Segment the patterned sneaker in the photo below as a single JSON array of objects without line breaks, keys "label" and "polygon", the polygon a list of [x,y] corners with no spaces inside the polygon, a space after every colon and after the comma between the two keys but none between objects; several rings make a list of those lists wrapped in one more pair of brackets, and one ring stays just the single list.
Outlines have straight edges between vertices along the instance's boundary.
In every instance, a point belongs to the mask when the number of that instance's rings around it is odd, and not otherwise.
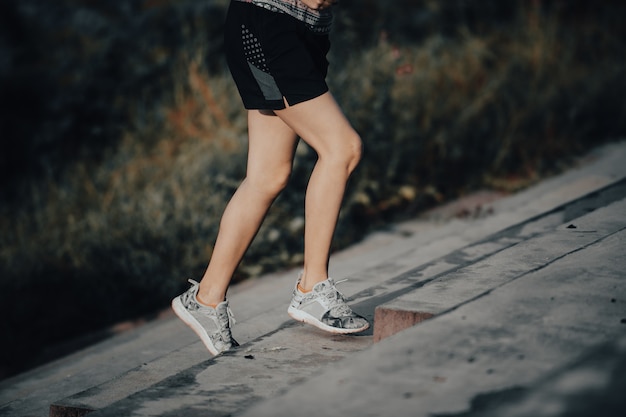
[{"label": "patterned sneaker", "polygon": [[343,295],[336,289],[334,280],[330,278],[315,285],[311,291],[306,293],[301,292],[298,288],[299,279],[293,292],[292,300],[287,313],[295,320],[310,324],[326,331],[337,334],[347,334],[360,332],[366,330],[369,326],[368,321],[363,317],[356,314],[352,310],[345,302]]},{"label": "patterned sneaker", "polygon": [[202,305],[198,301],[196,297],[199,287],[199,283],[190,279],[189,281],[192,285],[186,292],[177,297],[172,300],[172,308],[179,318],[189,326],[200,338],[207,348],[213,355],[217,355],[222,352],[231,349],[229,348],[239,345],[232,337],[231,330],[231,325],[235,323],[234,318],[226,300],[219,304],[214,308]]}]

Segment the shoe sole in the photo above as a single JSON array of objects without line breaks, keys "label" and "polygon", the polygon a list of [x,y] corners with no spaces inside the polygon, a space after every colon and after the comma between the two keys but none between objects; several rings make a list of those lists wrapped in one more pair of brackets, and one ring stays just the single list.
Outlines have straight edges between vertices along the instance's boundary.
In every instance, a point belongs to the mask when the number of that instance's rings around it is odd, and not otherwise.
[{"label": "shoe sole", "polygon": [[215,356],[220,353],[213,344],[206,331],[201,325],[188,311],[181,302],[180,297],[175,297],[172,301],[171,305],[173,310],[177,316],[195,332],[209,351],[209,352]]},{"label": "shoe sole", "polygon": [[297,321],[309,324],[327,332],[335,334],[347,334],[358,333],[368,329],[370,326],[368,322],[364,327],[356,329],[348,329],[336,328],[325,324],[320,321],[313,316],[301,310],[294,308],[290,306],[288,309],[288,313],[290,317]]}]

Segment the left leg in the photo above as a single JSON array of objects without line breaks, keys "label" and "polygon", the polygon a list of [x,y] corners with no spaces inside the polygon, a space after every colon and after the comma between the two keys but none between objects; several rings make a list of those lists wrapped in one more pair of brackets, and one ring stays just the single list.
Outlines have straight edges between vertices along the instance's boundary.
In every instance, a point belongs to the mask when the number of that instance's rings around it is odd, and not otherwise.
[{"label": "left leg", "polygon": [[216,304],[224,300],[232,275],[258,230],[271,204],[286,184],[290,175],[295,148],[297,143],[295,133],[271,111],[249,110],[248,117],[249,146],[246,177],[229,202],[223,215],[213,253],[200,285],[199,299],[206,304]]},{"label": "left leg", "polygon": [[286,183],[290,173],[296,142],[295,133],[271,112],[252,110],[248,112],[249,120],[249,145],[247,175],[229,202],[220,223],[220,228],[212,256],[201,283],[192,282],[192,286],[183,294],[172,301],[172,307],[178,316],[197,333],[209,351],[215,355],[230,348],[237,343],[232,339],[231,329],[231,315],[226,298],[226,293],[233,273],[248,246],[256,234],[268,208]]}]

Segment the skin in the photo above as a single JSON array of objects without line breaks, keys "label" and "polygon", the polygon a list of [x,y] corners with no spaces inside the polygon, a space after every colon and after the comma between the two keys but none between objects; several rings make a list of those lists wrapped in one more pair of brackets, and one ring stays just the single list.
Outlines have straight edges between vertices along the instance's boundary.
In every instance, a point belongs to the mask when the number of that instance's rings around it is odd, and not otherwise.
[{"label": "skin", "polygon": [[[352,127],[337,104],[331,93],[327,92],[319,97],[291,106],[285,101],[286,108],[282,110],[248,110],[248,155],[246,176],[229,202],[222,217],[217,238],[211,259],[201,281],[197,298],[201,303],[214,306],[224,300],[233,274],[257,232],[271,204],[286,185],[292,169],[295,150],[299,136],[316,151],[318,158],[308,183],[305,202],[304,265],[300,286],[308,291],[316,284],[328,278],[328,267],[331,243],[348,179],[360,160],[362,143],[359,136]],[[333,5],[337,0],[300,0],[313,10],[322,10]]]},{"label": "skin", "polygon": [[229,202],[222,217],[213,254],[200,284],[198,299],[202,304],[215,305],[224,300],[232,275],[257,232],[271,204],[285,186],[290,176],[298,135],[317,152],[318,158],[307,187],[305,201],[304,266],[300,286],[308,291],[316,284],[328,278],[328,267],[331,241],[336,225],[347,181],[360,160],[362,143],[360,137],[352,127],[329,91],[319,97],[276,111],[249,110],[248,115],[249,145],[246,177]]},{"label": "skin", "polygon": [[301,2],[305,4],[308,7],[315,10],[322,10],[331,6],[338,1],[336,0],[301,0]]}]

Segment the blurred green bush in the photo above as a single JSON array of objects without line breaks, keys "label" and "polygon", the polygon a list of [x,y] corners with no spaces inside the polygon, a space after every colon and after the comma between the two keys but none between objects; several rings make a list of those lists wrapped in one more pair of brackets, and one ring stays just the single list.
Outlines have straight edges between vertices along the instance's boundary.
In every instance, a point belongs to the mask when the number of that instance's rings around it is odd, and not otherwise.
[{"label": "blurred green bush", "polygon": [[[209,259],[222,210],[245,173],[246,117],[222,56],[221,27],[227,1],[130,0],[117,2],[69,0],[50,2],[6,0],[0,10],[0,85],[2,92],[0,173],[0,309],[5,353],[0,364],[0,374],[8,375],[54,356],[51,346],[122,320],[156,312],[185,286],[186,277],[199,277]],[[626,131],[625,30],[622,26],[626,7],[619,1],[603,1],[601,5],[581,0],[477,1],[448,0],[342,1],[336,15],[329,82],[333,92],[365,142],[365,157],[351,180],[336,236],[336,248],[344,247],[384,223],[418,214],[421,210],[482,187],[513,191],[565,168],[575,156],[604,141],[619,139]],[[236,276],[236,280],[302,262],[303,194],[316,155],[304,145],[298,147],[292,181],[276,202]]]}]

